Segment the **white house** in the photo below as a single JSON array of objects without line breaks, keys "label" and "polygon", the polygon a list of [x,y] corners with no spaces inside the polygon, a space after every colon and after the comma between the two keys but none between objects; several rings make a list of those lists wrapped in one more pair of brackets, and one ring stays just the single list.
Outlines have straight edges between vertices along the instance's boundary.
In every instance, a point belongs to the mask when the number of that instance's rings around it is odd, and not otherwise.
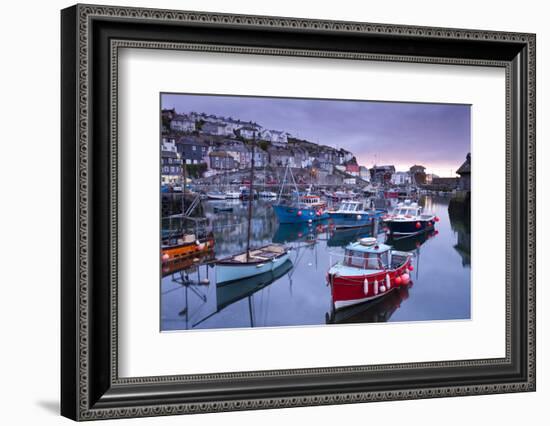
[{"label": "white house", "polygon": [[180,114],[174,116],[170,123],[171,130],[176,131],[190,132],[195,130],[195,121],[189,117],[185,115],[178,115]]},{"label": "white house", "polygon": [[271,141],[273,144],[280,145],[286,145],[288,142],[288,137],[286,132],[273,130],[272,132],[271,130]]},{"label": "white house", "polygon": [[355,185],[356,183],[356,178],[344,178],[343,181],[344,184],[347,185]]},{"label": "white house", "polygon": [[370,173],[367,167],[363,166],[360,166],[359,169],[359,175],[361,179],[367,182],[370,182]]},{"label": "white house", "polygon": [[397,171],[392,175],[391,180],[392,184],[397,185],[406,185],[411,183],[412,181],[411,177],[409,172],[403,172]]},{"label": "white house", "polygon": [[162,140],[161,150],[165,152],[170,152],[177,153],[177,149],[176,145],[175,138],[171,137],[163,137]]},{"label": "white house", "polygon": [[258,129],[258,128],[251,126],[244,126],[238,129],[238,133],[244,138],[249,139],[253,139],[255,135],[258,139],[260,137],[260,133]]},{"label": "white house", "polygon": [[286,145],[288,141],[288,133],[281,131],[264,129],[261,133],[260,137],[264,140],[270,141],[272,144],[277,145]]},{"label": "white house", "polygon": [[226,136],[227,135],[226,130],[226,125],[222,123],[214,122],[205,122],[202,127],[201,131],[206,134],[222,136]]}]

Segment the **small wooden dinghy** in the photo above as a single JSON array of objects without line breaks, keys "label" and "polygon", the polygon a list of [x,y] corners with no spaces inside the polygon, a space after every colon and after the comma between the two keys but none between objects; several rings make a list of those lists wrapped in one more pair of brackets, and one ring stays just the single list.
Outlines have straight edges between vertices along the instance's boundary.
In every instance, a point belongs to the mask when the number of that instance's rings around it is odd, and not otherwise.
[{"label": "small wooden dinghy", "polygon": [[235,255],[219,260],[216,264],[216,283],[218,284],[231,282],[256,275],[275,270],[286,262],[289,258],[289,249],[283,245],[277,244],[272,244]]}]

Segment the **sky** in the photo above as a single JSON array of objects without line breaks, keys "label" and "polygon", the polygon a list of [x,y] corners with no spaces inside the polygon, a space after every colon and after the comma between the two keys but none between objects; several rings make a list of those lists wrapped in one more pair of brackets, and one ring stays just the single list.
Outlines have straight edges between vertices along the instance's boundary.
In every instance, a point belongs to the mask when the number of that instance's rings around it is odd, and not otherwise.
[{"label": "sky", "polygon": [[201,112],[255,122],[269,129],[286,131],[298,138],[351,151],[356,157],[359,164],[368,167],[375,165],[394,165],[398,171],[406,171],[414,164],[424,165],[427,173],[434,173],[441,177],[454,176],[470,149],[470,105],[465,105],[337,100],[201,95],[183,94],[161,94],[161,108],[175,108],[178,113]]}]

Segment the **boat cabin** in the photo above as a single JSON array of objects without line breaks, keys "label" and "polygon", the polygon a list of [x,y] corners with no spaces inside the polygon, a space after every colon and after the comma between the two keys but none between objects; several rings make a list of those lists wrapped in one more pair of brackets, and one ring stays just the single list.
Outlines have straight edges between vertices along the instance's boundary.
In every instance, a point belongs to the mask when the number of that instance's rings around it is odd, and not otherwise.
[{"label": "boat cabin", "polygon": [[313,195],[305,195],[301,197],[300,198],[300,203],[305,206],[318,206],[323,204],[319,196]]},{"label": "boat cabin", "polygon": [[359,212],[364,211],[364,204],[361,202],[348,200],[350,201],[343,201],[338,210],[340,212],[348,213]]},{"label": "boat cabin", "polygon": [[358,242],[352,243],[346,246],[343,264],[350,267],[365,269],[380,270],[386,270],[390,264],[391,258],[390,246],[380,243],[379,244],[375,238],[363,238]]},{"label": "boat cabin", "polygon": [[420,215],[422,210],[422,206],[421,208],[417,203],[399,203],[395,209],[393,213],[393,215],[400,216],[411,216],[415,217]]}]

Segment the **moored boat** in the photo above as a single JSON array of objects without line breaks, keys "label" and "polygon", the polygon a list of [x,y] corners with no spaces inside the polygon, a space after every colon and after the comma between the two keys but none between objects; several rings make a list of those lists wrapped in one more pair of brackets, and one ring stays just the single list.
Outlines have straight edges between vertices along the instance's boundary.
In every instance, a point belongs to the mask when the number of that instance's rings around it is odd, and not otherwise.
[{"label": "moored boat", "polygon": [[226,193],[221,191],[210,191],[206,193],[207,198],[213,200],[224,200],[228,197],[226,197]]},{"label": "moored boat", "polygon": [[373,220],[377,220],[383,216],[387,211],[380,209],[367,209],[363,201],[348,200],[342,202],[338,210],[328,212],[329,217],[333,220],[334,225],[336,229],[365,227],[372,224]]},{"label": "moored boat", "polygon": [[264,199],[273,199],[277,198],[277,194],[271,191],[260,191],[259,194],[259,198]]},{"label": "moored boat", "polygon": [[392,236],[413,236],[421,233],[430,231],[434,229],[435,222],[439,221],[439,218],[432,214],[427,214],[422,212],[422,207],[407,200],[405,202],[399,203],[392,213],[384,218],[383,221],[388,230],[388,233]]},{"label": "moored boat", "polygon": [[214,236],[210,233],[202,237],[198,237],[194,234],[184,234],[177,236],[164,238],[161,247],[161,259],[163,265],[181,261],[183,259],[204,255],[212,251],[214,247]]},{"label": "moored boat", "polygon": [[283,264],[289,259],[289,253],[290,249],[283,245],[279,244],[271,244],[258,248],[250,248],[253,201],[257,192],[253,189],[254,177],[254,164],[255,132],[252,143],[252,148],[249,186],[243,189],[242,188],[243,198],[245,193],[247,194],[248,206],[247,246],[244,252],[235,254],[225,258],[221,259],[216,262],[216,281],[217,285],[229,283],[275,270]]},{"label": "moored boat", "polygon": [[280,244],[271,244],[266,246],[251,250],[247,252],[227,257],[216,262],[216,281],[217,285],[230,283],[239,280],[272,271],[283,265],[289,258],[289,249]]},{"label": "moored boat", "polygon": [[228,199],[238,199],[241,197],[241,193],[237,191],[234,191],[230,190],[225,192],[225,198]]},{"label": "moored boat", "polygon": [[352,243],[347,246],[342,260],[334,264],[328,271],[327,280],[331,288],[332,299],[335,310],[367,302],[383,296],[399,286],[409,284],[410,280],[409,271],[413,269],[411,262],[412,253],[394,250],[389,246],[378,242],[375,238],[364,238],[356,242]]},{"label": "moored boat", "polygon": [[320,197],[316,195],[308,194],[299,197],[297,202],[285,203],[280,203],[273,206],[276,215],[279,223],[310,223],[315,221],[324,220],[329,218],[328,212],[326,210],[326,203],[322,201]]}]

